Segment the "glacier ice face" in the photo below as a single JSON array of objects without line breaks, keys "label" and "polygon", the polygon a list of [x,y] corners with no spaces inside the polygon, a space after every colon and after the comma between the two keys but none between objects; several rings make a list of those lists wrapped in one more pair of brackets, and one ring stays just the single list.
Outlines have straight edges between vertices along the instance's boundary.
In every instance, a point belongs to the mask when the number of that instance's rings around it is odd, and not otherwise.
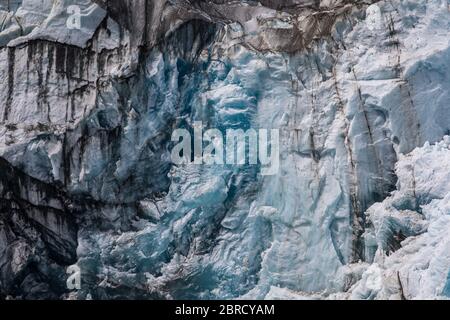
[{"label": "glacier ice face", "polygon": [[449,219],[449,194],[448,190],[449,166],[448,160],[450,155],[449,143],[450,138],[446,135],[444,140],[432,146],[427,142],[423,148],[416,149],[399,160],[396,171],[399,178],[398,188],[393,194],[382,202],[375,204],[367,211],[368,219],[372,222],[372,226],[366,230],[365,237],[374,239],[372,244],[375,248],[374,262],[363,275],[361,280],[350,289],[350,297],[358,299],[370,298],[385,299],[424,299],[449,297],[446,289],[449,261],[449,241],[448,237]]},{"label": "glacier ice face", "polygon": [[[449,297],[447,234],[449,155],[450,111],[450,49],[448,35],[450,16],[448,1],[268,1],[237,3],[217,1],[45,1],[37,8],[36,2],[24,0],[9,8],[0,5],[0,18],[5,20],[0,33],[0,165],[5,174],[0,175],[0,297],[33,298],[138,298],[197,299],[233,298],[270,299],[388,299]],[[202,121],[205,128],[274,128],[280,130],[280,170],[273,176],[261,176],[259,166],[175,166],[170,160],[171,134],[176,127],[192,130],[195,121]],[[65,286],[65,268],[74,263],[81,269],[81,290],[70,292]],[[66,29],[68,5],[78,5],[86,20],[79,29]]]}]

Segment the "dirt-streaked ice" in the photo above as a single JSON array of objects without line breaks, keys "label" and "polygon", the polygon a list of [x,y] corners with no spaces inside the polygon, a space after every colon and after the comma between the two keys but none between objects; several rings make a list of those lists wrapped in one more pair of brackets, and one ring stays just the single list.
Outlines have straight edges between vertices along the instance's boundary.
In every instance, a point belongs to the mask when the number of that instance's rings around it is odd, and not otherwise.
[{"label": "dirt-streaked ice", "polygon": [[[45,1],[12,1],[9,9],[0,1],[0,171],[0,286],[0,296],[63,298],[126,298],[213,299],[217,298],[316,299],[390,299],[443,298],[450,295],[449,269],[450,131],[450,13],[448,0],[337,1],[251,1],[227,3],[223,1],[126,1],[116,2],[79,0]],[[217,166],[173,165],[170,156],[172,131],[177,128],[191,129],[197,120],[207,128],[280,129],[280,169],[275,175],[263,177],[258,166]],[[66,268],[74,263],[81,269],[81,290],[69,292],[65,286]],[[78,5],[84,18],[79,29],[67,29],[68,5]]]}]

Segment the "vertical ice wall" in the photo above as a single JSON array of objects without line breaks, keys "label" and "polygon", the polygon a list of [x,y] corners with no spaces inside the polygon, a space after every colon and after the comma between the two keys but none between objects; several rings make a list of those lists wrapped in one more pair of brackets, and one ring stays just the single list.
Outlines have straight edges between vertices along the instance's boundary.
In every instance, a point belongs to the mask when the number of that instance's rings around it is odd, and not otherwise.
[{"label": "vertical ice wall", "polygon": [[[389,204],[390,191],[403,188],[403,180],[412,175],[417,178],[427,165],[422,161],[413,171],[398,169],[405,154],[425,144],[438,142],[450,131],[449,84],[448,1],[261,1],[262,5],[233,3],[223,1],[137,1],[120,3],[80,1],[46,2],[39,17],[32,14],[33,1],[24,1],[16,13],[1,11],[4,22],[0,35],[0,117],[1,165],[8,173],[2,176],[0,243],[1,270],[0,295],[28,298],[41,296],[70,297],[65,286],[65,267],[75,262],[82,272],[82,290],[69,294],[78,298],[259,298],[296,297],[408,298],[444,295],[447,260],[438,260],[423,273],[439,270],[440,276],[406,287],[406,279],[416,279],[413,260],[422,258],[402,253],[405,239],[422,234],[428,252],[443,250],[426,231],[435,214],[422,212],[439,212],[448,186],[439,183],[439,193],[413,193],[396,208],[404,218],[375,209]],[[206,128],[280,128],[281,165],[275,176],[261,177],[258,166],[173,166],[170,157],[170,136],[175,127],[191,130],[195,121],[202,121]],[[89,21],[78,30],[65,29],[66,6],[76,3]],[[430,181],[413,179],[416,190],[425,189]],[[431,153],[431,157],[446,159],[444,155]]]}]

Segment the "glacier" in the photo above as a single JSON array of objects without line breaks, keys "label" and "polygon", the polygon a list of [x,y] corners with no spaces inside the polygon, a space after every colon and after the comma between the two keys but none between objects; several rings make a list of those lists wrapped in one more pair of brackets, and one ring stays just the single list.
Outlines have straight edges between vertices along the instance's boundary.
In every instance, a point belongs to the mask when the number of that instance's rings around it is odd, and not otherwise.
[{"label": "glacier", "polygon": [[[0,2],[0,299],[447,299],[450,295],[450,36],[450,2],[446,0],[321,0],[204,1],[200,0],[109,1],[101,0],[18,0]],[[280,168],[275,175],[261,176],[261,166],[175,165],[171,160],[171,133],[178,128],[190,130],[201,120],[205,128],[231,129],[278,129],[280,133]],[[81,288],[74,290],[67,288],[67,268],[76,266],[81,271]],[[79,8],[79,28],[67,28],[71,5]]]}]

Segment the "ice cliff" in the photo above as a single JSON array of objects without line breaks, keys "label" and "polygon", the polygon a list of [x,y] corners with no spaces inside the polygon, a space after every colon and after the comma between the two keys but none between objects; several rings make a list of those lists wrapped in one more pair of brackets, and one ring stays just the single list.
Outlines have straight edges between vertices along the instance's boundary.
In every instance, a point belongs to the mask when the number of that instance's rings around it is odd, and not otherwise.
[{"label": "ice cliff", "polygon": [[[433,299],[450,297],[450,4],[447,0],[278,0],[244,1],[214,0],[94,1],[86,0],[0,0],[0,298],[103,299],[132,298],[165,299],[305,299]],[[274,176],[261,176],[259,166],[175,166],[170,159],[172,131],[177,128],[192,129],[195,120],[210,128],[275,128],[280,130],[281,169]],[[75,265],[81,270],[81,290],[68,290],[66,268]],[[79,25],[66,24],[77,13]]]}]

